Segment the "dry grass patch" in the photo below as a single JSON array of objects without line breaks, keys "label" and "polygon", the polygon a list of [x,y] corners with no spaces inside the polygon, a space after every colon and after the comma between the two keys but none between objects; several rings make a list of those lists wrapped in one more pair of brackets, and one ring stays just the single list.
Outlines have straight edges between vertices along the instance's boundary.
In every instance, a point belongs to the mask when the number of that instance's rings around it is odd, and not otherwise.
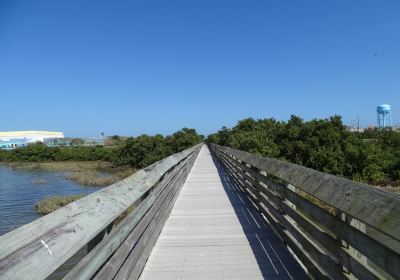
[{"label": "dry grass patch", "polygon": [[68,196],[57,196],[47,197],[39,201],[35,204],[35,209],[38,214],[42,215],[46,215],[58,209],[83,197],[85,195],[72,195]]},{"label": "dry grass patch", "polygon": [[101,172],[95,171],[84,171],[72,172],[66,175],[65,178],[76,182],[82,185],[91,186],[107,186],[115,183],[131,175],[133,171],[117,171],[111,174],[105,174]]}]

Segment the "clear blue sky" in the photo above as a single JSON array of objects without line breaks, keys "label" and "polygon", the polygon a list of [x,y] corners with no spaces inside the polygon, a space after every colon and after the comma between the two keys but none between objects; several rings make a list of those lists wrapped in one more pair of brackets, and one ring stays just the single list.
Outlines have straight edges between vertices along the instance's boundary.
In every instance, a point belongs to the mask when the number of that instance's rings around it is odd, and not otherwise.
[{"label": "clear blue sky", "polygon": [[63,131],[70,136],[94,136],[103,131],[107,134],[136,135],[143,133],[170,133],[183,127],[192,127],[204,134],[212,133],[224,125],[231,126],[244,117],[286,119],[294,113],[306,119],[327,117],[339,113],[347,124],[359,114],[362,125],[376,124],[376,104],[387,103],[392,105],[394,123],[400,123],[400,1],[396,0],[314,0],[278,0],[240,1],[230,0],[90,1],[58,0],[38,1],[0,0],[0,130],[42,129]]}]

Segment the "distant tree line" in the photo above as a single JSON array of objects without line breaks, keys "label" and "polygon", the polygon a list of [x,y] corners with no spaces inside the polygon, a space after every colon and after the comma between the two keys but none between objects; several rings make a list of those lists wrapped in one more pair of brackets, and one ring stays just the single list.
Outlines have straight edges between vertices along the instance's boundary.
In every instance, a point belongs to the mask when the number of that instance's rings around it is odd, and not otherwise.
[{"label": "distant tree line", "polygon": [[205,136],[198,135],[195,129],[183,128],[182,130],[178,131],[171,135],[165,137],[159,134],[154,136],[142,135],[138,137],[126,139],[125,143],[121,148],[116,151],[116,155],[114,158],[114,165],[129,165],[133,167],[140,168],[147,166],[172,154],[179,152],[195,145],[203,141]]},{"label": "distant tree line", "polygon": [[172,154],[183,150],[203,141],[205,136],[198,135],[195,129],[184,128],[169,136],[155,135],[156,136],[143,135],[136,137],[125,138],[122,140],[117,136],[113,136],[113,143],[119,144],[111,147],[104,146],[84,147],[48,147],[42,144],[33,144],[23,148],[19,148],[11,151],[0,150],[0,161],[5,162],[17,161],[22,162],[61,161],[89,161],[102,160],[112,162],[115,166],[128,165],[135,168],[142,168],[166,157]]},{"label": "distant tree line", "polygon": [[102,147],[104,146],[95,146],[87,147],[83,146],[65,147],[49,147],[41,143],[35,143],[22,148],[18,148],[10,151],[0,150],[0,161],[7,162],[32,162],[55,161],[93,161],[97,160],[112,161],[114,153],[113,149]]},{"label": "distant tree line", "polygon": [[327,119],[316,119],[309,121],[304,121],[297,116],[292,116],[288,121],[277,121],[273,118],[257,120],[250,118],[239,121],[236,126],[231,129],[224,127],[216,133],[209,136],[207,141],[264,156],[276,158],[298,164],[324,172],[375,185],[400,185],[400,133],[389,128],[381,130],[376,129],[368,129],[363,132],[351,132],[346,129],[340,116],[334,116]]}]

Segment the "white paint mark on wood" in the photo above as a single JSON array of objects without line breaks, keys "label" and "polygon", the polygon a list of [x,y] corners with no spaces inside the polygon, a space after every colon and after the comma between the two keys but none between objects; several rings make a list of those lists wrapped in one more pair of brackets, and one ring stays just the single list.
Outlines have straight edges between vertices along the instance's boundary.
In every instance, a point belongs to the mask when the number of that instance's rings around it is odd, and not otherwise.
[{"label": "white paint mark on wood", "polygon": [[51,255],[54,253],[50,250],[50,248],[49,247],[44,240],[40,240],[42,245],[48,250],[50,256]]}]

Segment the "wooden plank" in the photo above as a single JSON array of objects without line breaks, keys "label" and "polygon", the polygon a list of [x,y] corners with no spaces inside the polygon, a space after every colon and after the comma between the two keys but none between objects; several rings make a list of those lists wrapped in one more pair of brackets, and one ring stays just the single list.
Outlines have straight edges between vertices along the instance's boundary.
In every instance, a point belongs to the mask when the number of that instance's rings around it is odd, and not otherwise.
[{"label": "wooden plank", "polygon": [[149,232],[148,237],[141,241],[143,248],[141,253],[139,257],[134,257],[133,253],[129,257],[126,262],[126,266],[131,268],[125,274],[123,273],[117,275],[116,280],[121,279],[126,279],[127,275],[129,280],[134,280],[138,279],[148,258],[159,235],[169,215],[178,195],[181,188],[187,177],[187,172],[180,180],[176,185],[173,192],[171,192],[171,198],[166,201],[163,206],[158,213],[160,217],[156,219],[153,219],[153,223]]},{"label": "wooden plank", "polygon": [[[111,186],[89,195],[54,212],[33,222],[0,237],[0,279],[42,279],[48,276],[112,222],[131,205],[148,192],[161,176],[183,159],[195,152],[202,144],[196,146],[158,162]],[[50,251],[44,246],[43,242],[49,247]]]},{"label": "wooden plank", "polygon": [[[388,275],[384,276],[379,276],[379,274],[372,274],[359,263],[351,258],[348,254],[343,254],[339,247],[335,249],[335,244],[330,241],[330,232],[325,236],[314,230],[315,229],[310,222],[315,221],[324,228],[338,236],[339,240],[345,240],[354,247],[379,266],[386,272],[390,274],[395,278],[400,278],[400,254],[396,251],[399,247],[398,242],[389,237],[383,238],[374,231],[374,237],[380,237],[379,242],[375,239],[367,235],[323,210],[284,186],[278,184],[272,181],[261,174],[259,169],[255,170],[236,160],[224,153],[219,155],[232,163],[247,181],[258,186],[257,187],[285,212],[304,228],[308,229],[308,233],[319,241],[321,245],[333,252],[334,256],[339,257],[342,264],[348,268],[352,267],[354,274],[363,279],[374,279],[378,277],[389,277]],[[287,198],[308,216],[312,220],[303,219],[299,219],[302,215],[285,204],[282,200]],[[254,178],[266,184],[267,188],[258,185]],[[268,187],[275,191],[274,196],[271,196],[271,192]],[[251,174],[252,178],[246,174]],[[393,246],[387,246],[388,243]],[[278,195],[281,199],[276,197]]]},{"label": "wooden plank", "polygon": [[[243,193],[237,190],[232,179],[220,166],[218,162],[214,163],[207,148],[205,146],[199,155],[193,168],[181,191],[141,275],[140,279],[144,280],[155,279],[278,279],[306,279],[307,277],[281,241],[275,234],[259,213],[254,209]],[[134,280],[136,274],[131,274]]]},{"label": "wooden plank", "polygon": [[[158,206],[155,210],[155,214],[149,223],[144,230],[140,238],[126,260],[125,260],[124,264],[118,272],[114,279],[116,280],[123,279],[128,279],[130,275],[134,269],[138,261],[142,259],[142,254],[147,260],[147,256],[143,255],[146,245],[150,244],[153,235],[157,236],[157,228],[158,226],[162,227],[166,218],[168,214],[166,209],[173,203],[173,198],[179,186],[179,183],[177,183],[162,201],[156,201],[160,202]],[[100,279],[111,279],[108,277],[101,277]],[[179,181],[182,182],[182,180]]]},{"label": "wooden plank", "polygon": [[[282,225],[280,221],[271,213],[270,213],[269,209],[264,207],[260,207],[260,211],[262,212],[276,232],[280,237],[291,249],[305,266],[310,274],[317,279],[330,279],[325,270],[316,263],[306,250],[304,250],[300,244],[290,235]],[[232,172],[231,175],[236,174],[231,168],[230,172]]]},{"label": "wooden plank", "polygon": [[[271,188],[277,192],[283,197],[288,199],[296,205],[301,212],[292,210],[291,208],[282,204],[284,211],[290,215],[296,222],[301,224],[309,229],[312,229],[304,223],[305,219],[300,219],[298,215],[303,213],[320,226],[332,232],[334,232],[338,240],[344,240],[363,254],[372,261],[394,277],[400,278],[400,255],[396,252],[394,247],[388,247],[377,241],[375,239],[351,226],[346,222],[341,221],[334,216],[323,210],[297,194],[286,188],[264,177],[263,181]],[[339,252],[334,248],[332,242],[322,236],[318,237],[316,231],[307,231],[312,235],[326,248],[327,248],[337,257]],[[273,199],[269,194],[272,192],[265,187],[259,186],[263,193]],[[346,258],[341,261],[344,266],[349,267],[349,262]],[[275,199],[274,203],[279,203]],[[363,274],[363,278],[367,277]]]},{"label": "wooden plank", "polygon": [[[262,200],[256,204],[258,204],[261,202],[268,210],[264,209],[260,206],[260,210],[269,217],[278,222],[281,227],[283,226],[285,230],[289,231],[294,238],[299,242],[301,248],[305,248],[309,256],[312,257],[312,261],[319,264],[320,267],[323,267],[324,271],[330,275],[334,279],[345,279],[344,275],[342,274],[342,270],[341,266],[338,266],[335,259],[332,258],[326,249],[323,249],[319,246],[317,246],[315,241],[311,241],[310,238],[312,236],[307,236],[296,226],[290,222],[284,217],[284,213],[282,208],[280,207],[281,205],[272,204],[270,200],[268,200],[266,196],[262,195],[258,197]],[[233,172],[237,173],[242,172],[243,177],[247,177],[244,173],[237,168],[233,167]],[[241,179],[243,184],[251,184],[243,178]],[[285,241],[289,237],[284,237]],[[251,179],[249,176],[247,179]]]},{"label": "wooden plank", "polygon": [[153,219],[153,224],[152,226],[154,229],[148,241],[143,239],[142,243],[144,246],[142,251],[139,257],[136,259],[132,253],[125,264],[129,267],[133,267],[128,271],[130,272],[125,274],[121,273],[114,279],[126,279],[127,276],[129,280],[138,279],[140,276],[148,258],[161,231],[166,221],[175,202],[180,190],[185,182],[194,162],[194,158],[193,157],[187,171],[183,175],[176,184],[175,190],[171,194],[172,198],[168,203],[164,203],[166,209],[157,213],[162,216],[157,220]]},{"label": "wooden plank", "polygon": [[214,146],[221,151],[229,154],[261,170],[263,170],[301,189],[306,192],[346,213],[400,241],[400,219],[398,219],[398,213],[400,213],[400,200],[397,195],[378,190],[370,186],[327,174],[301,166],[270,158],[263,157],[221,146]]},{"label": "wooden plank", "polygon": [[148,225],[156,214],[159,207],[165,198],[170,192],[172,187],[178,180],[182,175],[182,171],[179,171],[169,186],[169,187],[164,189],[159,198],[155,202],[152,206],[149,211],[147,211],[143,217],[137,225],[124,241],[122,245],[116,252],[107,262],[101,269],[97,274],[94,279],[113,279],[118,272],[124,264],[131,251],[134,249]]},{"label": "wooden plank", "polygon": [[185,160],[181,162],[163,178],[159,185],[142,201],[139,206],[127,216],[100,244],[80,261],[64,278],[64,280],[81,279],[90,279],[121,244],[132,230],[139,222],[140,220],[145,214],[168,184],[173,180],[178,173],[188,162],[188,157]]},{"label": "wooden plank", "polygon": [[[322,247],[330,253],[333,257],[333,261],[338,262],[340,246],[339,241],[332,237],[328,232],[324,230],[322,226],[317,224],[305,216],[300,212],[295,209],[284,202],[285,197],[279,196],[279,194],[274,192],[263,186],[253,178],[244,173],[243,172],[243,177],[248,182],[256,186],[257,190],[261,192],[257,197],[263,201],[265,200],[265,196],[278,209],[282,212],[282,215],[287,215],[293,219],[302,229],[314,239],[314,242],[318,243],[320,247]],[[314,211],[319,212],[324,211],[318,208]],[[295,206],[297,204],[294,202]],[[284,188],[283,186],[280,187]]]},{"label": "wooden plank", "polygon": [[[147,213],[145,217],[134,231],[130,235],[125,241],[124,244],[102,269],[98,274],[95,279],[109,279],[114,278],[117,273],[119,273],[119,270],[123,265],[126,269],[133,265],[125,262],[128,255],[132,256],[132,254],[139,256],[136,252],[140,249],[136,248],[138,240],[142,238],[141,234],[148,224],[157,211],[154,210],[158,208],[160,204],[168,193],[169,192],[164,191],[161,198],[156,201],[156,205],[152,208],[151,212]],[[171,184],[173,187],[181,176],[176,176]],[[197,156],[198,150],[195,155],[191,159],[190,167],[193,163],[193,162]],[[188,172],[181,177],[186,177]],[[134,249],[135,253],[134,253],[130,250]]]},{"label": "wooden plank", "polygon": [[[317,224],[292,207],[285,203],[284,201],[287,197],[282,194],[290,191],[296,198],[299,195],[284,186],[276,184],[256,171],[241,164],[236,162],[238,168],[243,169],[236,172],[241,172],[244,179],[251,184],[256,187],[257,190],[267,196],[270,201],[284,213],[290,216],[294,220],[309,234],[326,249],[337,259],[339,256],[339,245],[338,240],[335,239],[333,234],[329,233],[321,224]],[[278,186],[271,190],[261,184],[263,181],[269,185],[274,184]],[[325,211],[317,207],[313,207],[313,212],[322,212],[326,215]],[[303,202],[311,204],[312,203],[300,197]],[[294,199],[290,201],[296,205],[298,199]],[[249,172],[252,176],[257,177],[257,180],[249,176]],[[264,180],[262,181],[256,181],[258,180]]]}]

